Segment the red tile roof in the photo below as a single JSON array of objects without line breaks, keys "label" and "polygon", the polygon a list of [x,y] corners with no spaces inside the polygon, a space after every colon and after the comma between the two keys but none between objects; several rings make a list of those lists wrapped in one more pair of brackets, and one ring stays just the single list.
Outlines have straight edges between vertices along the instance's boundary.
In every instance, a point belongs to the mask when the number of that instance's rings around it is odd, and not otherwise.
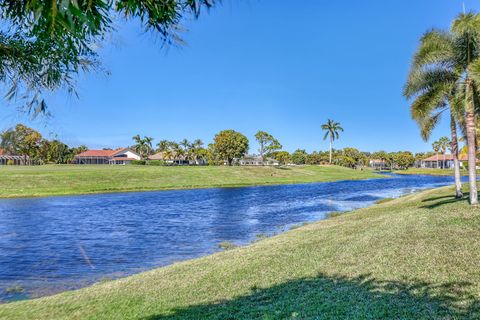
[{"label": "red tile roof", "polygon": [[0,148],[0,155],[5,155],[6,153],[6,151],[4,149]]},{"label": "red tile roof", "polygon": [[123,151],[128,150],[127,148],[118,148],[120,149],[112,150],[88,150],[77,155],[77,157],[112,157],[119,153]]}]

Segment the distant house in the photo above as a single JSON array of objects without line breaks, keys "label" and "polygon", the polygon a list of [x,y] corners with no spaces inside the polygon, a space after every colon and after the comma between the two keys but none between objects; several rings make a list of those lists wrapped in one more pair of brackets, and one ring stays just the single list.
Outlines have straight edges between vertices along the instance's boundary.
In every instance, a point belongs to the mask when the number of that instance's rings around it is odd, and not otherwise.
[{"label": "distant house", "polygon": [[187,159],[184,155],[177,155],[177,153],[173,152],[159,152],[148,157],[148,160],[157,160],[165,162],[166,164],[179,165],[206,165],[207,163],[205,160],[200,158],[196,160],[191,160]]},{"label": "distant house", "polygon": [[382,159],[370,159],[369,161],[369,165],[370,167],[375,169],[376,170],[382,170],[389,169],[388,165],[386,161]]},{"label": "distant house", "polygon": [[279,161],[276,160],[272,158],[265,157],[254,155],[246,155],[240,159],[236,159],[236,163],[240,165],[247,166],[276,166],[280,165]]},{"label": "distant house", "polygon": [[7,153],[6,150],[0,148],[0,165],[26,165],[30,163],[30,159],[28,156],[20,155],[16,155]]},{"label": "distant house", "polygon": [[129,164],[134,160],[141,160],[141,157],[135,152],[130,149],[126,148],[121,148],[114,150],[88,150],[79,154],[75,156],[74,162],[77,164],[118,164],[122,165]]},{"label": "distant house", "polygon": [[[445,164],[444,161],[444,156],[442,154],[436,155],[435,155],[422,160],[421,161],[420,166],[423,168],[437,168],[437,164],[439,168],[453,168],[454,164],[453,163],[453,155],[449,154],[445,155]],[[468,156],[466,155],[459,155],[460,168],[461,167],[467,167],[468,163]],[[477,158],[476,163],[477,161],[477,167],[480,162]]]}]

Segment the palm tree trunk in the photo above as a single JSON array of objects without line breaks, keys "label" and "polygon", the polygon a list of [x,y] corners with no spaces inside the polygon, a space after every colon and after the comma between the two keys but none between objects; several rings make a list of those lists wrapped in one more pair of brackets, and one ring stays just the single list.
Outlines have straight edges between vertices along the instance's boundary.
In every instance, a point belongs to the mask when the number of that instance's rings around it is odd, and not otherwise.
[{"label": "palm tree trunk", "polygon": [[466,115],[466,129],[467,133],[468,155],[468,169],[469,173],[470,195],[470,205],[478,205],[478,197],[476,175],[476,159],[475,128],[475,112],[473,106],[469,106]]},{"label": "palm tree trunk", "polygon": [[330,136],[330,148],[329,159],[329,163],[332,164],[332,136]]},{"label": "palm tree trunk", "polygon": [[437,150],[436,155],[436,167],[438,170],[439,166],[439,155]]},{"label": "palm tree trunk", "polygon": [[451,137],[451,148],[454,165],[454,176],[456,193],[455,197],[458,198],[463,198],[462,187],[460,172],[460,167],[458,157],[458,148],[457,131],[455,119],[454,120],[453,114],[450,115]]}]

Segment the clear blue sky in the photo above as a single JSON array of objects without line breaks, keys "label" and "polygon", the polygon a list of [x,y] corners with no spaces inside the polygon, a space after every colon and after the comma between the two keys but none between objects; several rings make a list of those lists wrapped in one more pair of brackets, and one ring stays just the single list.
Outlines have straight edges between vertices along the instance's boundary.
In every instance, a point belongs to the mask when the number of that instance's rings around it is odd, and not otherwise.
[{"label": "clear blue sky", "polygon": [[[219,130],[233,129],[244,133],[251,141],[251,153],[257,149],[253,136],[257,130],[265,130],[276,136],[288,151],[303,148],[310,151],[329,148],[319,126],[329,118],[341,122],[345,130],[335,147],[340,148],[351,146],[365,151],[392,150],[428,151],[431,145],[420,140],[417,126],[410,120],[408,104],[401,95],[410,60],[420,37],[427,29],[434,27],[447,28],[452,20],[461,10],[463,0],[412,0],[326,1],[224,0],[224,4],[216,8],[196,21],[188,23],[189,31],[183,35],[188,45],[181,48],[161,49],[158,39],[144,32],[138,23],[117,22],[119,30],[102,50],[102,57],[110,76],[92,74],[80,77],[79,84],[80,100],[57,94],[50,102],[53,120],[29,122],[10,107],[1,107],[0,124],[3,129],[20,121],[30,124],[49,137],[54,135],[72,145],[85,144],[92,148],[127,146],[132,143],[131,137],[137,133],[154,137],[157,143],[160,139],[178,140],[199,138],[208,144]],[[434,139],[449,133],[446,119],[433,134]],[[480,10],[480,4],[475,0],[465,0],[466,10]]]}]

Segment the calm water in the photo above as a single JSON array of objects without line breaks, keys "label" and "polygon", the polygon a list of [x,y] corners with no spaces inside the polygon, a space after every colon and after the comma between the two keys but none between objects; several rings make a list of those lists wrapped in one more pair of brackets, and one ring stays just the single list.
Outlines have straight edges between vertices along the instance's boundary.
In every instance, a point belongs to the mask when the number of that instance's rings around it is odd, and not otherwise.
[{"label": "calm water", "polygon": [[343,181],[328,183],[237,188],[150,192],[0,200],[0,300],[5,301],[39,296],[84,286],[103,279],[123,276],[182,260],[196,257],[217,251],[219,242],[227,241],[239,244],[247,244],[261,234],[271,234],[283,231],[296,224],[323,219],[331,211],[346,211],[370,205],[376,200],[387,197],[396,197],[422,189],[447,185],[453,182],[452,177],[415,176],[392,176],[391,178],[360,181]]}]

